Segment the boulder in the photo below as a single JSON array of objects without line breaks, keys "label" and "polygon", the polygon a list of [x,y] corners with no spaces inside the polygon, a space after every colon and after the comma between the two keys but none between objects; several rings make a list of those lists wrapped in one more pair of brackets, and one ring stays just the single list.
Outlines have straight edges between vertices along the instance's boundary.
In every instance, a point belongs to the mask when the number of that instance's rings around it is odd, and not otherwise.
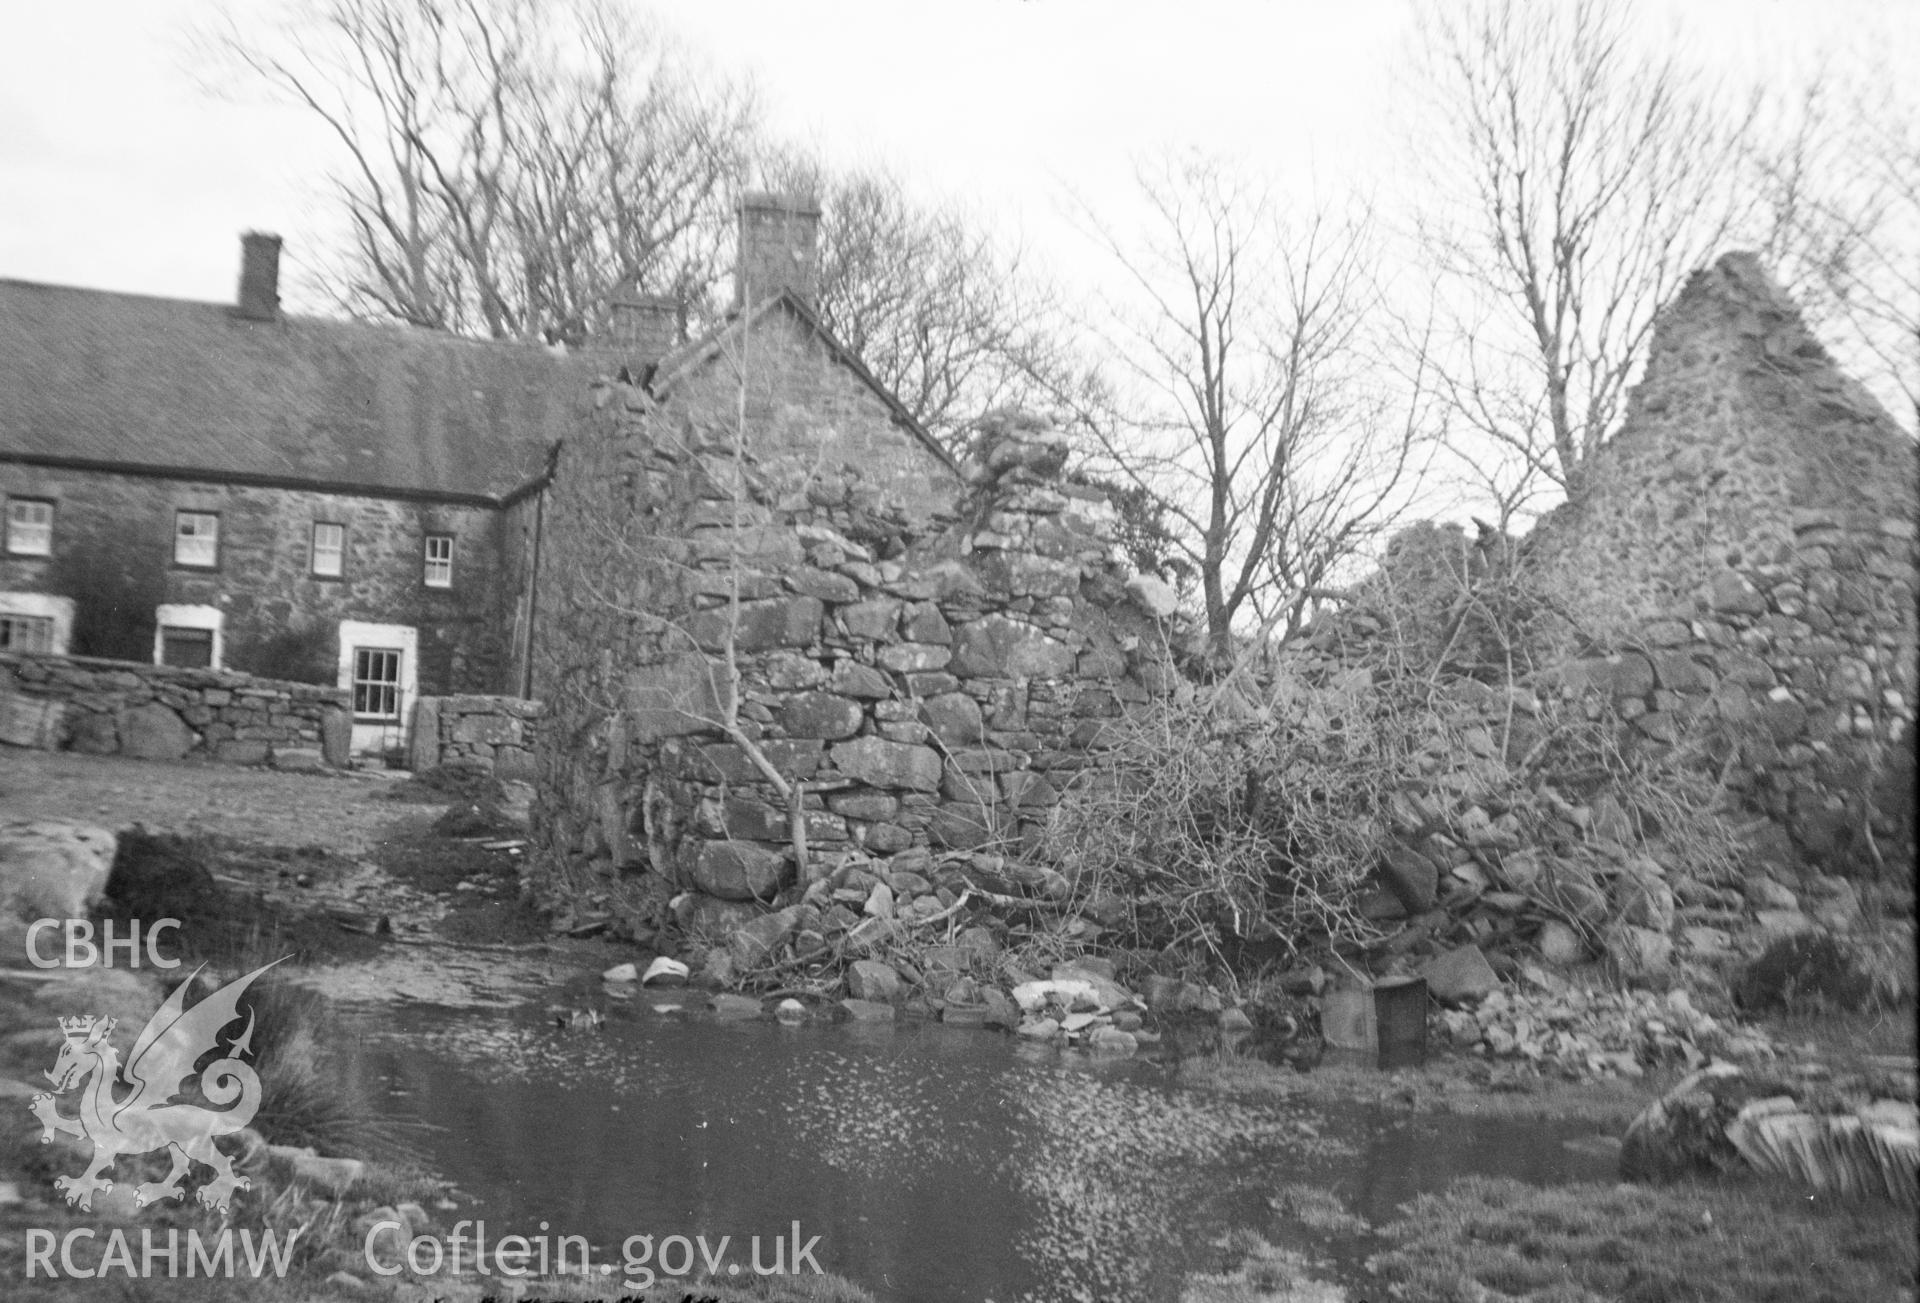
[{"label": "boulder", "polygon": [[1615,893],[1622,907],[1622,915],[1627,923],[1664,933],[1671,929],[1675,920],[1676,904],[1673,893],[1663,880],[1650,876],[1623,875],[1615,883]]},{"label": "boulder", "polygon": [[952,652],[946,645],[914,642],[882,647],[876,654],[876,660],[883,669],[901,673],[922,673],[942,670],[951,662]]},{"label": "boulder", "polygon": [[737,624],[730,620],[728,607],[699,611],[686,621],[686,628],[702,650],[714,653],[723,652],[731,638],[739,652],[752,653],[783,647],[806,647],[817,639],[825,607],[817,597],[801,595],[782,599],[739,603]]},{"label": "boulder", "polygon": [[1020,1014],[1018,1008],[1006,993],[995,987],[990,987],[981,992],[981,1001],[985,1009],[984,1025],[1012,1029],[1020,1022]]},{"label": "boulder", "polygon": [[1717,1062],[1689,1075],[1634,1119],[1622,1140],[1620,1174],[1632,1180],[1665,1179],[1741,1168],[1837,1197],[1882,1199],[1910,1209],[1920,1203],[1920,1118],[1911,1099],[1878,1097],[1867,1080],[1839,1078],[1821,1086],[1819,1102],[1803,1097],[1806,1083]]},{"label": "boulder", "polygon": [[1433,998],[1443,1003],[1454,1004],[1476,1000],[1499,988],[1499,979],[1478,946],[1469,944],[1436,956],[1420,971],[1419,976],[1424,979]]},{"label": "boulder", "polygon": [[68,744],[71,750],[84,754],[104,755],[117,754],[120,750],[120,734],[117,719],[110,711],[78,711],[71,716],[71,733]]},{"label": "boulder", "polygon": [[85,918],[105,890],[118,846],[114,833],[92,825],[54,819],[0,821],[0,915],[26,923],[42,918]]},{"label": "boulder", "polygon": [[841,1000],[840,1005],[848,1014],[852,1020],[860,1022],[893,1022],[897,1012],[892,1004],[854,998]]},{"label": "boulder", "polygon": [[688,965],[666,956],[658,956],[650,963],[640,979],[642,985],[653,985],[672,986],[684,985],[690,975]]},{"label": "boulder", "polygon": [[877,960],[857,960],[848,969],[846,982],[849,995],[858,1000],[876,1002],[891,1002],[901,993],[903,983],[899,973],[890,965]]},{"label": "boulder", "polygon": [[964,802],[947,802],[937,810],[929,823],[928,832],[931,841],[939,846],[961,851],[977,851],[999,844],[1008,838],[1013,822],[999,806]]},{"label": "boulder", "polygon": [[1421,914],[1433,908],[1437,897],[1438,883],[1438,870],[1431,860],[1416,850],[1398,841],[1389,845],[1380,872],[1387,886],[1409,914]]},{"label": "boulder", "polygon": [[769,899],[777,892],[785,877],[787,865],[784,853],[770,846],[747,841],[703,841],[694,854],[691,872],[693,884],[705,894],[727,900]]},{"label": "boulder", "polygon": [[126,712],[122,728],[121,753],[135,758],[169,760],[182,758],[198,743],[198,737],[171,708],[154,701]]},{"label": "boulder", "polygon": [[1585,958],[1585,946],[1580,936],[1573,928],[1558,920],[1549,920],[1540,929],[1536,942],[1542,956],[1550,963],[1563,966],[1577,964]]},{"label": "boulder", "polygon": [[967,746],[981,741],[984,726],[981,708],[974,698],[965,693],[950,692],[930,698],[921,706],[921,718],[941,741],[951,746]]},{"label": "boulder", "polygon": [[891,682],[886,674],[879,670],[852,660],[844,658],[835,662],[830,682],[833,691],[845,696],[867,700],[884,700],[890,698],[893,690]]},{"label": "boulder", "polygon": [[1665,971],[1672,957],[1673,943],[1665,933],[1623,922],[1611,929],[1606,936],[1607,951],[1617,966],[1623,978],[1655,977]]},{"label": "boulder", "polygon": [[799,907],[794,906],[755,918],[733,932],[728,939],[728,950],[737,971],[749,970],[767,962],[798,926]]},{"label": "boulder", "polygon": [[879,788],[899,788],[927,792],[937,791],[942,777],[942,762],[938,753],[931,748],[868,736],[834,745],[830,752],[831,762],[843,775]]},{"label": "boulder", "polygon": [[894,637],[902,605],[895,599],[879,598],[846,605],[838,609],[837,614],[849,636],[857,639],[882,640]]},{"label": "boulder", "polygon": [[21,695],[8,690],[0,690],[0,743],[39,749],[57,749],[64,729],[67,706],[64,702]]},{"label": "boulder", "polygon": [[968,623],[958,631],[951,670],[961,677],[1013,678],[1034,677],[1058,677],[1073,673],[1078,660],[1073,649],[1033,626],[996,613]]},{"label": "boulder", "polygon": [[858,734],[864,715],[863,708],[857,701],[830,693],[806,692],[789,699],[780,712],[780,723],[791,737],[841,740]]}]

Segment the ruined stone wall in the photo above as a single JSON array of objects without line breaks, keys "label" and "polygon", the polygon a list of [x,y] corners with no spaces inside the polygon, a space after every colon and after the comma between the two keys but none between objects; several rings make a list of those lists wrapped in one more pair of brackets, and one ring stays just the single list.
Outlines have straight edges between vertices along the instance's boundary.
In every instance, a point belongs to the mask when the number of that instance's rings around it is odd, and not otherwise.
[{"label": "ruined stone wall", "polygon": [[545,707],[540,702],[500,696],[461,695],[446,697],[422,697],[415,702],[409,741],[409,768],[420,774],[441,765],[472,767],[494,775],[502,781],[530,781],[534,775],[533,752],[535,729]]},{"label": "ruined stone wall", "polygon": [[[1049,809],[1101,745],[1102,724],[1171,685],[1158,622],[1130,596],[1103,497],[1054,480],[1064,448],[1032,430],[1009,428],[977,486],[931,519],[917,519],[868,482],[856,464],[736,456],[730,422],[655,406],[637,390],[605,387],[593,423],[570,443],[549,506],[550,575],[538,639],[541,691],[551,716],[540,732],[535,827],[540,866],[557,880],[575,869],[570,903],[612,895],[636,932],[664,923],[670,899],[680,924],[724,932],[803,891],[784,783],[798,790],[809,874],[818,875],[855,853],[896,896],[903,921],[938,912],[955,897],[933,866],[935,851],[972,852],[990,872],[995,850],[1031,845]],[[861,918],[848,896],[808,926],[846,930]]]},{"label": "ruined stone wall", "polygon": [[261,679],[233,672],[146,665],[115,661],[0,652],[0,741],[16,745],[156,759],[202,756],[223,762],[299,768],[347,765],[350,724],[345,690]]},{"label": "ruined stone wall", "polygon": [[1540,677],[1570,694],[1592,692],[1608,697],[1641,739],[1661,746],[1697,742],[1726,766],[1726,779],[1750,810],[1767,815],[1813,863],[1833,872],[1911,863],[1914,853],[1912,814],[1915,649],[1912,606],[1916,580],[1913,521],[1854,513],[1800,510],[1793,513],[1794,544],[1771,550],[1769,562],[1717,571],[1694,600],[1644,622],[1621,652],[1569,661]]},{"label": "ruined stone wall", "polygon": [[[1623,428],[1593,461],[1583,499],[1545,519],[1524,550],[1535,581],[1570,621],[1568,685],[1595,684],[1613,696],[1638,733],[1659,743],[1706,742],[1732,755],[1727,777],[1752,808],[1773,818],[1806,857],[1828,868],[1911,862],[1917,579],[1915,445],[1862,387],[1839,372],[1789,300],[1748,255],[1730,255],[1695,277],[1659,320],[1645,378],[1632,394]],[[1579,654],[1599,649],[1621,652],[1605,662]]]}]

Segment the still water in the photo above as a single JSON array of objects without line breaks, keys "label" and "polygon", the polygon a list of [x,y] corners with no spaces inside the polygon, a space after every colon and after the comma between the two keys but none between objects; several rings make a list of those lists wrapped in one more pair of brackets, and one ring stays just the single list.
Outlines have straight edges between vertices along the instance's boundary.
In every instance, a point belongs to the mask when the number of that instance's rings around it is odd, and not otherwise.
[{"label": "still water", "polygon": [[1608,1177],[1612,1160],[1564,1146],[1576,1129],[1526,1122],[1409,1117],[1373,1107],[1236,1099],[1176,1087],[1160,1062],[1067,1056],[990,1032],[923,1025],[725,1023],[656,1011],[644,995],[591,1034],[559,1032],[544,1012],[405,1007],[346,1014],[346,1068],[393,1117],[423,1124],[413,1143],[474,1204],[456,1215],[486,1218],[489,1235],[585,1235],[598,1261],[617,1261],[629,1235],[731,1237],[730,1260],[743,1262],[756,1234],[770,1264],[772,1237],[820,1239],[812,1254],[824,1270],[849,1277],[888,1303],[966,1303],[1103,1299],[1174,1300],[1184,1275],[1231,1262],[1217,1241],[1233,1226],[1316,1251],[1329,1277],[1352,1276],[1358,1254],[1279,1223],[1267,1201],[1281,1185],[1303,1181],[1334,1190],[1355,1213],[1378,1223],[1411,1196],[1473,1171],[1544,1183]]}]

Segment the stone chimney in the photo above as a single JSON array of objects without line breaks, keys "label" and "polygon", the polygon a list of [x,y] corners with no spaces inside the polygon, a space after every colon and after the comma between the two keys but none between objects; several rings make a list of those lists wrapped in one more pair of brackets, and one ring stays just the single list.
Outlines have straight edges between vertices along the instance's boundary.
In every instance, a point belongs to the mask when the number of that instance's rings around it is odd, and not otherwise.
[{"label": "stone chimney", "polygon": [[631,280],[622,283],[612,296],[605,347],[618,355],[622,362],[639,368],[658,362],[676,347],[681,339],[682,305],[672,297],[642,293]]},{"label": "stone chimney", "polygon": [[742,195],[739,206],[739,243],[736,260],[734,307],[765,302],[784,289],[792,289],[801,299],[810,303],[813,297],[821,207],[813,200],[805,196],[752,192]]},{"label": "stone chimney", "polygon": [[242,263],[237,302],[233,314],[243,319],[259,321],[274,321],[280,318],[280,301],[278,291],[279,263],[282,241],[278,235],[248,231],[242,237]]}]

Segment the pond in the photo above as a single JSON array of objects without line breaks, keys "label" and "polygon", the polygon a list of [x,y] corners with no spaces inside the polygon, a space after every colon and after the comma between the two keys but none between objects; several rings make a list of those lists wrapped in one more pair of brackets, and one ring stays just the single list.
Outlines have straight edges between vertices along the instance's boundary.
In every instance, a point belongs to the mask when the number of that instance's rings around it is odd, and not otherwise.
[{"label": "pond", "polygon": [[966,1303],[1102,1299],[1173,1300],[1186,1273],[1228,1265],[1222,1233],[1240,1225],[1314,1252],[1332,1277],[1354,1278],[1356,1253],[1277,1223],[1268,1201],[1280,1186],[1299,1181],[1333,1189],[1355,1213],[1377,1222],[1412,1195],[1473,1171],[1544,1183],[1609,1177],[1613,1160],[1564,1145],[1582,1128],[1505,1120],[1412,1117],[1372,1107],[1238,1100],[1173,1086],[1168,1066],[1144,1059],[1105,1061],[1020,1043],[1000,1033],[926,1025],[728,1023],[654,1008],[676,997],[643,995],[592,1033],[561,1032],[543,1010],[456,1010],[423,1005],[346,1012],[348,1070],[394,1118],[418,1122],[421,1156],[473,1202],[455,1216],[486,1219],[488,1236],[584,1235],[597,1263],[619,1263],[628,1236],[705,1236],[709,1250],[730,1236],[727,1260],[746,1274],[752,1236],[771,1267],[774,1237],[814,1244],[811,1259],[891,1303]]}]

